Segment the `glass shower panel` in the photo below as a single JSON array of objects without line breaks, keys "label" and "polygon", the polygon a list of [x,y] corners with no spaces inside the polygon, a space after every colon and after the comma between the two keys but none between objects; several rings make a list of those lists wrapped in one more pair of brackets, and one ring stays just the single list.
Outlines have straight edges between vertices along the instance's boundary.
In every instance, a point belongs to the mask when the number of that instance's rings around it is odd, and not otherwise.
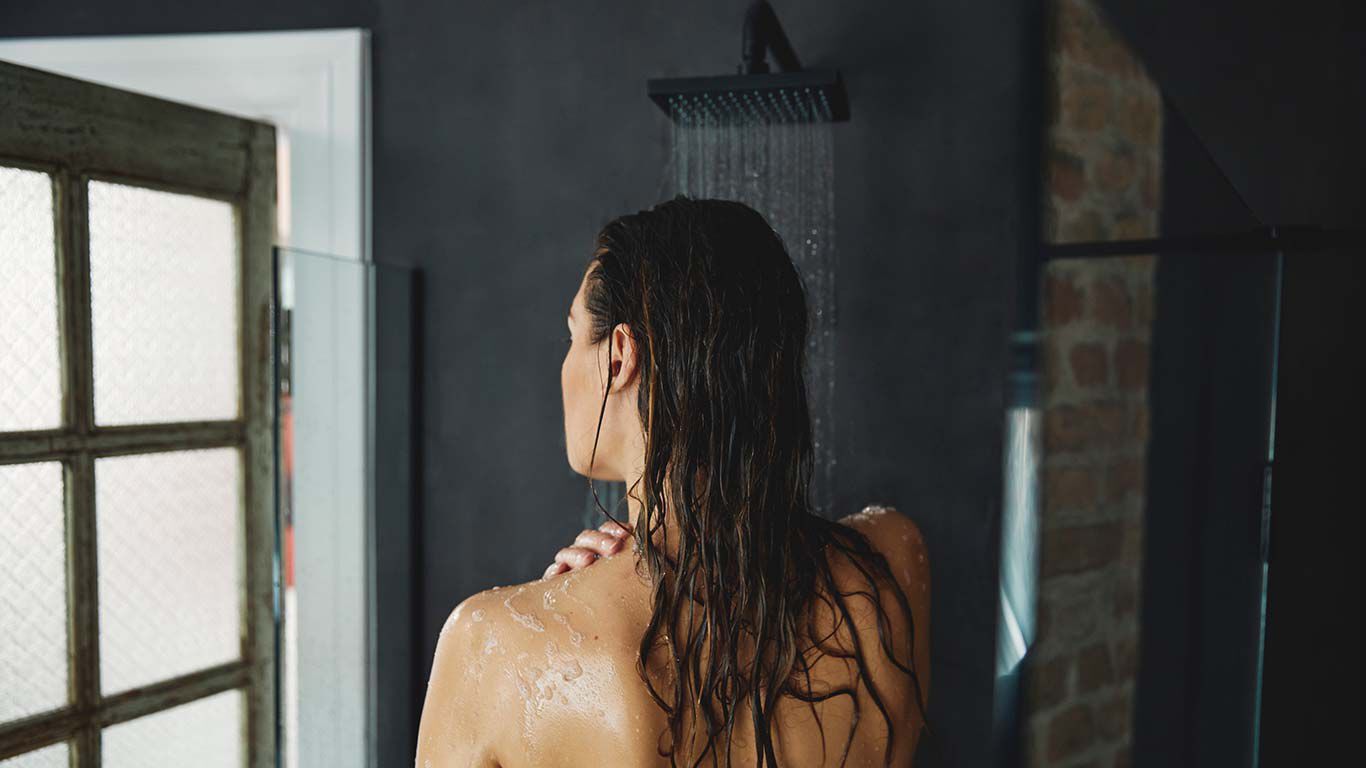
[{"label": "glass shower panel", "polygon": [[[410,450],[410,394],[414,363],[410,339],[414,297],[412,271],[295,249],[276,248],[276,426],[279,449],[277,525],[280,529],[282,602],[281,681],[283,765],[346,760],[364,749],[366,669],[375,669],[380,680],[406,679],[411,588],[404,570],[410,567],[411,505],[408,490],[414,457]],[[405,685],[390,685],[373,693],[379,709],[393,716],[409,704]],[[381,765],[401,756],[380,756]]]}]

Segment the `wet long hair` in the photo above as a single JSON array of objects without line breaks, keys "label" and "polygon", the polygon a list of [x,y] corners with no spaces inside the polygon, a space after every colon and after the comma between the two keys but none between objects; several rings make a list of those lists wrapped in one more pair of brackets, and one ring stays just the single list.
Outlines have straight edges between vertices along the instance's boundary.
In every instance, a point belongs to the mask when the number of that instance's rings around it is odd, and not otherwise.
[{"label": "wet long hair", "polygon": [[[889,730],[884,760],[890,765],[893,722],[871,679],[857,640],[849,650],[816,635],[813,606],[818,598],[854,632],[854,622],[825,557],[832,547],[841,551],[867,579],[873,593],[857,591],[877,607],[879,644],[898,669],[910,676],[923,723],[928,723],[915,662],[914,624],[911,620],[909,666],[896,659],[878,584],[891,586],[907,618],[913,614],[887,563],[862,532],[817,515],[811,507],[812,437],[804,369],[808,328],[807,302],[801,279],[778,234],[759,213],[739,202],[679,197],[609,222],[599,233],[585,284],[585,305],[591,317],[590,344],[600,344],[619,323],[628,325],[638,352],[639,414],[645,437],[644,473],[630,489],[643,504],[634,533],[638,575],[644,565],[652,583],[652,616],[640,642],[637,670],[670,723],[657,748],[675,766],[686,712],[693,711],[690,751],[699,711],[706,725],[706,746],[691,765],[700,765],[709,752],[717,766],[716,738],[725,731],[727,766],[737,708],[749,699],[758,767],[777,765],[769,726],[782,695],[806,701],[815,717],[815,703],[841,695],[851,697],[855,711],[840,763],[846,762],[860,715],[856,685],[815,692],[811,683],[811,664],[823,655],[853,660]],[[673,684],[657,688],[650,676],[654,649],[667,648]],[[679,527],[677,560],[662,549],[666,517]],[[688,638],[670,637],[686,611]]]}]

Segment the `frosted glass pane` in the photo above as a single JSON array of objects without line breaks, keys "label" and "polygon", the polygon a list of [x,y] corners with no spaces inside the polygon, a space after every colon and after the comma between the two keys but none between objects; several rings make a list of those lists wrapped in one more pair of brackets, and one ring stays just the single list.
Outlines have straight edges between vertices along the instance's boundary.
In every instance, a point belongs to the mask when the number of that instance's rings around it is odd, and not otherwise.
[{"label": "frosted glass pane", "polygon": [[67,641],[64,516],[62,467],[58,462],[0,465],[0,723],[60,707],[67,703]]},{"label": "frosted glass pane", "polygon": [[243,764],[242,694],[240,690],[230,690],[106,728],[102,733],[102,765],[106,768],[240,768]]},{"label": "frosted glass pane", "polygon": [[106,695],[240,658],[239,584],[241,579],[239,520],[240,465],[237,448],[214,449],[96,459],[96,504],[101,671],[102,689]]},{"label": "frosted glass pane", "polygon": [[60,426],[61,391],[58,340],[57,297],[52,185],[48,174],[0,166],[0,383],[0,432],[53,428]]},{"label": "frosted glass pane", "polygon": [[238,417],[238,240],[233,206],[222,201],[92,180],[89,184],[89,212],[94,394],[96,422],[102,425],[200,420],[230,420]]},{"label": "frosted glass pane", "polygon": [[59,743],[0,761],[0,768],[68,768],[69,764],[68,747],[67,743]]}]

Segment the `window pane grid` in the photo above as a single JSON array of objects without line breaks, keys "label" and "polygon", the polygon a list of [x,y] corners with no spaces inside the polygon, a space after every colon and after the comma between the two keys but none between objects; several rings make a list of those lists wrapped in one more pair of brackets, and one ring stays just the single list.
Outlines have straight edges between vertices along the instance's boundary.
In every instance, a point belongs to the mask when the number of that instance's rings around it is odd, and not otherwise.
[{"label": "window pane grid", "polygon": [[[165,108],[165,103],[94,84],[0,62],[0,101],[62,104],[39,131],[31,121],[0,121],[0,166],[16,169],[8,174],[26,208],[4,200],[4,212],[27,210],[18,230],[15,215],[0,222],[0,297],[0,333],[21,326],[27,336],[0,339],[0,381],[29,379],[28,391],[0,393],[0,443],[0,468],[38,464],[60,467],[64,581],[68,655],[64,705],[14,719],[0,716],[0,767],[40,768],[52,762],[82,768],[100,764],[103,730],[227,690],[237,690],[242,761],[264,768],[275,753],[274,681],[266,671],[273,659],[270,519],[274,494],[270,471],[275,452],[269,434],[270,328],[275,132],[268,124],[227,116]],[[242,641],[237,660],[103,698],[100,689],[96,487],[95,464],[104,457],[225,447],[242,458],[236,521],[243,536],[238,565],[247,600],[238,602]],[[180,411],[118,415],[117,394],[96,428],[88,198],[91,181],[177,195],[231,224],[233,285],[221,280],[228,299],[219,302],[218,327],[230,327],[232,337],[216,361],[198,361],[223,372],[232,396],[163,400]],[[27,249],[21,275],[15,268],[15,242]],[[175,372],[179,382],[194,381],[193,366]],[[122,403],[140,409],[136,391]],[[36,238],[46,220],[51,238]],[[224,308],[233,312],[232,323],[221,323]],[[135,206],[124,206],[129,216],[146,212]],[[4,290],[22,288],[20,301]],[[20,323],[4,313],[18,310]]]},{"label": "window pane grid", "polygon": [[[175,408],[163,409],[164,418],[145,418],[137,426],[139,433],[166,435],[156,452],[97,453],[84,443],[101,430],[94,423],[96,387],[92,373],[95,352],[91,305],[92,276],[89,263],[86,197],[94,180],[83,178],[73,183],[65,172],[54,177],[43,175],[53,192],[51,230],[58,234],[47,254],[54,271],[51,344],[53,355],[65,363],[47,374],[58,378],[56,402],[46,404],[51,414],[37,408],[11,407],[9,411],[27,415],[28,421],[0,421],[0,432],[33,428],[73,436],[77,445],[30,455],[25,463],[0,465],[0,471],[12,466],[27,469],[49,465],[58,468],[58,505],[65,510],[56,527],[62,539],[56,549],[61,559],[72,558],[61,578],[32,582],[55,590],[62,615],[59,671],[46,673],[47,678],[58,677],[60,685],[49,679],[24,682],[30,690],[22,704],[32,711],[8,711],[0,701],[0,725],[41,712],[39,719],[60,717],[72,710],[85,713],[65,740],[0,761],[0,768],[40,768],[49,764],[67,766],[73,754],[80,765],[102,753],[101,763],[145,765],[150,748],[145,736],[172,726],[199,725],[204,732],[180,745],[187,755],[206,739],[215,742],[216,764],[239,766],[243,761],[246,688],[236,687],[167,707],[103,729],[98,725],[106,700],[133,686],[215,668],[225,662],[243,664],[240,641],[246,630],[240,596],[245,578],[241,535],[243,515],[241,464],[245,441],[241,431],[228,447],[221,444],[221,433],[206,432],[207,445],[177,429],[187,423],[208,421],[244,425],[238,397],[240,339],[237,320],[241,255],[236,206],[219,203],[226,210],[229,226],[216,228],[231,235],[229,298],[230,324],[216,318],[217,334],[225,338],[227,355],[207,364],[217,389],[201,400],[180,401]],[[226,576],[216,574],[213,599],[221,605],[190,604],[191,624],[213,613],[211,623],[217,623],[217,637],[200,637],[189,641],[190,652],[181,649],[180,666],[166,666],[163,674],[125,674],[121,682],[117,673],[101,691],[102,663],[100,619],[98,511],[96,465],[109,460],[110,464],[182,455],[228,454],[232,469],[225,478],[222,464],[209,472],[217,484],[209,489],[216,512],[227,519],[209,523],[220,546],[226,546],[226,564],[231,567]],[[135,652],[123,648],[123,653],[112,652],[119,664],[136,666]],[[132,426],[139,415],[136,405],[125,405],[121,418]],[[52,523],[48,520],[41,531],[46,546],[52,546]],[[62,272],[78,275],[79,279],[58,282]],[[125,504],[123,524],[134,524]],[[63,197],[72,201],[65,211],[57,204]],[[75,628],[75,637],[66,638],[68,622]],[[61,399],[61,378],[65,378],[66,402]],[[50,577],[51,563],[45,563],[43,577]],[[223,551],[219,551],[216,566],[224,566]],[[153,657],[166,648],[146,648]],[[172,612],[164,604],[160,608],[163,618]],[[199,554],[214,555],[212,546]],[[180,569],[193,558],[181,558]],[[199,212],[202,216],[213,207],[204,206]],[[190,369],[207,367],[202,360]],[[0,592],[0,606],[8,595]],[[66,653],[70,641],[75,653]],[[223,380],[230,382],[225,395]],[[30,701],[54,702],[51,706]],[[115,587],[105,585],[111,596]],[[113,425],[115,419],[100,419]],[[0,658],[0,673],[6,659]],[[67,685],[73,693],[68,701]],[[60,694],[50,693],[58,685]],[[59,461],[36,461],[45,458]]]}]

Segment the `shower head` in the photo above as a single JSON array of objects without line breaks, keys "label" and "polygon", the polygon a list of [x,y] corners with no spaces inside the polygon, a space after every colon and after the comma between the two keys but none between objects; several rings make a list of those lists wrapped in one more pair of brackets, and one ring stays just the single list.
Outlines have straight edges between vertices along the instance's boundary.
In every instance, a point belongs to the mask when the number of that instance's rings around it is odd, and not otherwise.
[{"label": "shower head", "polygon": [[[688,124],[836,122],[849,120],[849,104],[839,70],[804,71],[772,8],[766,0],[757,0],[748,7],[744,21],[740,75],[658,79],[647,80],[647,94],[673,121]],[[783,72],[770,74],[767,59],[770,52]]]},{"label": "shower head", "polygon": [[840,122],[849,120],[849,106],[843,80],[838,70],[806,71],[703,77],[656,79],[647,80],[647,95],[675,121],[696,122],[764,122],[775,123],[820,122]]}]

